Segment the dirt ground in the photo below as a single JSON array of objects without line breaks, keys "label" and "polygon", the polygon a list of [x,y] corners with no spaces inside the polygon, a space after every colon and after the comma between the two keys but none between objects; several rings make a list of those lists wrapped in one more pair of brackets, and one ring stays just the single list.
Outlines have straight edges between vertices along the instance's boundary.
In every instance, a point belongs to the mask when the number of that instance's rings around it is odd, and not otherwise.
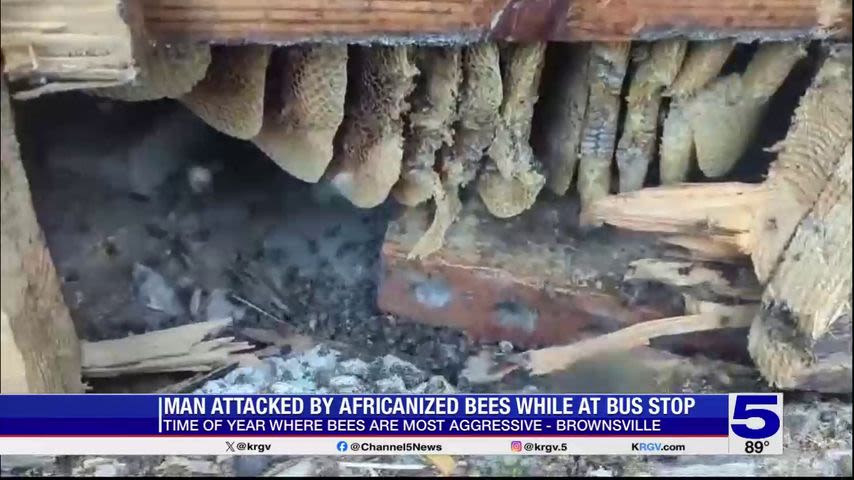
[{"label": "dirt ground", "polygon": [[[668,375],[637,362],[633,355],[617,355],[578,365],[570,371],[543,378],[512,376],[498,383],[474,383],[465,361],[478,352],[491,357],[514,350],[512,345],[476,345],[458,331],[429,327],[379,312],[375,305],[378,254],[387,222],[400,208],[390,203],[368,211],[353,207],[324,184],[308,185],[287,176],[250,144],[225,138],[178,111],[169,101],[141,107],[63,94],[51,100],[29,102],[21,112],[22,146],[39,218],[63,284],[63,291],[80,337],[90,341],[114,338],[230,315],[238,339],[248,329],[263,329],[284,337],[298,335],[309,340],[296,351],[284,347],[263,360],[264,367],[245,367],[202,385],[197,393],[234,392],[411,392],[415,391],[590,392],[695,392],[756,391],[765,388],[755,371],[745,366],[709,368],[706,359],[677,360],[680,366]],[[3,457],[3,474],[99,476],[234,475],[299,476],[338,475],[597,476],[638,475],[851,475],[851,400],[795,394],[786,398],[786,451],[782,457],[753,458],[731,457],[459,457],[455,458],[397,457],[376,458],[286,457]],[[174,374],[90,381],[95,392],[151,392],[182,379]],[[82,108],[91,116],[84,126],[67,112]],[[127,132],[113,143],[99,140],[118,127]],[[352,466],[352,462],[371,463],[374,467]]]}]

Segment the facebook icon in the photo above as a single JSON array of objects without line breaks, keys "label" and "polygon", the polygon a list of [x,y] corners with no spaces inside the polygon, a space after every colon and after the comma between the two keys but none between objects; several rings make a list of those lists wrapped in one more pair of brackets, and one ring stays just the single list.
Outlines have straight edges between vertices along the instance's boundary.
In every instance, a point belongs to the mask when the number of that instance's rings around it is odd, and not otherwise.
[{"label": "facebook icon", "polygon": [[348,445],[346,441],[340,441],[337,443],[337,447],[336,447],[339,452],[346,452],[348,449]]}]

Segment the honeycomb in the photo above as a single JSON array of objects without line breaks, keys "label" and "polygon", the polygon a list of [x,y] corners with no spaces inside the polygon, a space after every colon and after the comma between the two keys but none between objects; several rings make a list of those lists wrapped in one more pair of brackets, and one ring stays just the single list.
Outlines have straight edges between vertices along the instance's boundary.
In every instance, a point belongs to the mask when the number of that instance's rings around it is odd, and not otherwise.
[{"label": "honeycomb", "polygon": [[[282,63],[273,67],[282,70],[279,82],[279,98],[267,102],[263,126],[253,142],[285,171],[306,182],[317,182],[323,175],[332,159],[334,137],[343,119],[347,77],[347,47],[343,45],[292,46],[285,49]],[[270,90],[275,92],[276,86],[271,86]]]},{"label": "honeycomb", "polygon": [[573,183],[577,166],[582,127],[586,113],[589,90],[588,74],[589,44],[572,44],[559,47],[552,63],[555,70],[545,82],[560,88],[548,88],[544,93],[543,102],[537,106],[540,111],[539,129],[535,130],[532,140],[536,155],[542,160],[547,172],[546,187],[557,195],[564,195]]},{"label": "honeycomb", "polygon": [[403,153],[403,133],[404,117],[410,107],[406,100],[414,87],[413,79],[418,72],[410,56],[410,46],[381,46],[369,47],[359,46],[355,48],[356,71],[354,81],[358,88],[350,90],[351,95],[345,108],[345,117],[340,130],[330,178],[331,183],[354,205],[361,208],[371,208],[383,203],[400,176]]},{"label": "honeycomb", "polygon": [[719,40],[707,42],[698,42],[691,44],[683,65],[670,88],[665,90],[664,95],[672,98],[669,111],[663,125],[660,153],[660,178],[662,184],[675,184],[686,180],[695,158],[693,135],[691,128],[687,123],[686,113],[684,109],[689,99],[716,78],[735,48],[735,42],[730,40]]},{"label": "honeycomb", "polygon": [[684,136],[679,139],[685,145],[680,153],[681,158],[672,157],[668,159],[671,165],[680,165],[677,175],[670,178],[671,182],[683,181],[692,161],[689,152],[693,151],[699,168],[708,178],[716,178],[728,174],[746,150],[761,122],[769,99],[780,87],[796,63],[807,55],[803,45],[797,42],[761,44],[743,73],[734,73],[713,80],[691,97],[677,104],[677,110],[688,125],[678,126],[675,134],[667,128],[673,128],[673,123],[665,124],[664,136],[684,135],[684,129],[689,130],[693,147],[689,148]]},{"label": "honeycomb", "polygon": [[455,120],[461,76],[460,48],[426,47],[413,48],[413,57],[418,68],[421,73],[412,96],[412,102],[404,150],[402,175],[393,192],[395,199],[406,206],[414,206],[426,201],[442,190],[439,174],[434,170],[437,152],[442,145],[453,144],[452,125]]},{"label": "honeycomb", "polygon": [[[760,129],[770,100],[808,50],[802,42],[774,42],[738,47],[731,41],[691,42],[677,39],[652,42],[618,42],[563,44],[482,42],[464,45],[425,46],[302,44],[275,49],[266,46],[159,48],[139,49],[140,83],[124,89],[105,89],[96,93],[129,100],[175,96],[214,128],[235,137],[251,140],[287,173],[308,182],[327,181],[355,205],[365,209],[380,205],[389,197],[410,208],[430,201],[435,206],[432,222],[409,254],[422,258],[441,248],[446,232],[460,212],[462,190],[474,182],[474,190],[492,215],[503,218],[515,216],[531,207],[544,187],[559,195],[578,192],[583,209],[611,193],[636,191],[655,179],[648,172],[658,170],[661,184],[683,183],[696,166],[705,177],[715,178],[729,173]],[[731,71],[747,61],[744,70],[720,75],[732,54]],[[208,59],[210,63],[202,79],[193,84]]]},{"label": "honeycomb", "polygon": [[213,47],[211,63],[205,76],[190,92],[180,97],[180,101],[189,109],[212,127],[226,134],[237,138],[249,140],[256,136],[262,128],[266,71],[272,49],[268,46],[250,45],[230,47]]},{"label": "honeycomb", "polygon": [[626,114],[623,126],[623,132],[618,143],[615,156],[619,171],[619,192],[637,191],[643,187],[649,165],[653,162],[656,151],[658,130],[658,123],[662,99],[662,91],[670,86],[678,74],[683,62],[687,48],[687,42],[683,40],[667,40],[648,44],[637,45],[634,50],[633,61],[636,66],[626,98]]},{"label": "honeycomb", "polygon": [[735,42],[730,40],[718,40],[706,42],[696,42],[691,44],[683,65],[669,89],[665,91],[665,96],[683,98],[692,96],[717,76],[735,48]]},{"label": "honeycomb", "polygon": [[495,136],[487,151],[488,163],[478,182],[477,190],[488,210],[495,216],[504,218],[517,215],[530,208],[545,183],[544,169],[535,156],[529,142],[531,131],[534,105],[538,98],[538,91],[545,54],[545,43],[507,45],[502,49],[500,58],[503,83],[503,96]]},{"label": "honeycomb", "polygon": [[[442,247],[447,229],[453,224],[461,208],[458,191],[476,177],[484,152],[492,142],[494,135],[503,93],[498,48],[495,43],[485,42],[463,47],[460,56],[461,71],[455,126],[451,143],[444,145],[439,152],[439,166],[441,190],[437,189],[434,198],[436,206],[433,220],[424,235],[418,240],[409,254],[412,259],[426,256]],[[436,182],[436,176],[431,181]]]},{"label": "honeycomb", "polygon": [[578,190],[583,207],[609,194],[611,183],[611,162],[617,142],[618,121],[621,105],[621,92],[629,61],[630,44],[625,42],[597,43],[592,45],[588,75],[590,85],[587,112],[581,140],[578,179]]}]

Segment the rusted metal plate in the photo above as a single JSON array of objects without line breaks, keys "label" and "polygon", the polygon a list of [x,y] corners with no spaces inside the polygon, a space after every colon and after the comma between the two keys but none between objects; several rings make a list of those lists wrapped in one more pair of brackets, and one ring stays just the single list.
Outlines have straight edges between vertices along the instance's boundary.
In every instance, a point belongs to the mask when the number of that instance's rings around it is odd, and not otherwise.
[{"label": "rusted metal plate", "polygon": [[569,200],[540,200],[529,212],[508,220],[492,218],[478,201],[468,202],[456,224],[449,230],[444,249],[422,260],[407,260],[409,250],[428,224],[428,209],[411,209],[389,227],[382,251],[382,270],[377,302],[381,310],[425,323],[463,329],[474,338],[487,341],[505,340],[528,347],[561,343],[610,332],[634,323],[683,313],[682,297],[678,292],[648,282],[624,282],[623,277],[632,260],[660,255],[662,249],[653,238],[623,233],[613,229],[602,229],[585,234],[577,226],[577,205]]}]

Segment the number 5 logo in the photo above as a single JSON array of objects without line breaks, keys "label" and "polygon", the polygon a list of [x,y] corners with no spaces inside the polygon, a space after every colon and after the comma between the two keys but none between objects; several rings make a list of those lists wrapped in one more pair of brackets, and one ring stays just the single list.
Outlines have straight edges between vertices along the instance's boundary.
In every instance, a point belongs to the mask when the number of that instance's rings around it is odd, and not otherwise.
[{"label": "number 5 logo", "polygon": [[[775,395],[737,395],[731,419],[731,428],[733,433],[745,439],[763,439],[771,437],[778,432],[781,426],[781,420],[775,410],[779,410],[779,397]],[[751,428],[747,422],[752,419],[759,419],[763,422],[760,428]],[[772,405],[772,409],[762,407]]]}]

